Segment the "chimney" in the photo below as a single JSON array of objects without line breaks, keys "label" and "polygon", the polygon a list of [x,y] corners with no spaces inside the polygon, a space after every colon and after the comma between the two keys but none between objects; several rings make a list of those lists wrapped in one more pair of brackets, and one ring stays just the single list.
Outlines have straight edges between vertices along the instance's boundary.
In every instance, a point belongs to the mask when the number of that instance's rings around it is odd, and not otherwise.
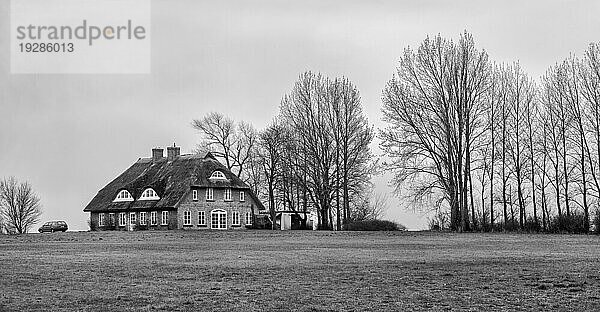
[{"label": "chimney", "polygon": [[164,149],[162,148],[157,147],[152,149],[152,161],[155,162],[159,161],[162,157],[163,159],[163,153]]},{"label": "chimney", "polygon": [[173,146],[171,146],[167,147],[167,155],[168,161],[172,161],[173,160],[178,156],[180,155],[180,147],[176,147],[174,142]]}]

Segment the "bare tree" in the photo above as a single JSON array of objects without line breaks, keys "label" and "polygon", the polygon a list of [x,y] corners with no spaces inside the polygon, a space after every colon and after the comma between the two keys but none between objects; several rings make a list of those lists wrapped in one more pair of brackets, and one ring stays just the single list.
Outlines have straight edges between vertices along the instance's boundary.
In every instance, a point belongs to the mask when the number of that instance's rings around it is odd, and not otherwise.
[{"label": "bare tree", "polygon": [[192,124],[193,128],[199,131],[202,136],[202,139],[198,147],[198,152],[212,151],[213,155],[220,159],[225,163],[226,167],[256,190],[261,180],[253,180],[261,178],[256,175],[256,168],[247,168],[256,165],[252,157],[258,157],[255,150],[258,138],[258,134],[252,125],[245,122],[236,123],[231,119],[219,113],[212,112],[200,119],[193,120]]},{"label": "bare tree", "polygon": [[235,160],[233,159],[234,151],[234,146],[236,143],[235,124],[233,120],[219,113],[211,112],[202,118],[193,120],[192,123],[193,128],[201,132],[203,142],[200,143],[199,149],[203,151],[208,150],[212,151],[215,156],[222,159],[229,170],[233,169]]},{"label": "bare tree", "polygon": [[358,221],[378,220],[382,218],[385,212],[389,207],[389,198],[387,195],[380,193],[375,193],[372,188],[371,191],[367,193],[363,194],[362,198],[357,199],[355,208],[351,210],[351,214],[349,217],[353,222]]},{"label": "bare tree", "polygon": [[[362,191],[362,186],[369,181],[373,170],[370,161],[372,157],[369,145],[373,139],[373,131],[362,111],[358,89],[346,78],[337,78],[332,81],[329,87],[329,91],[331,95],[330,118],[336,153],[336,212],[337,228],[341,229],[340,223],[347,224],[350,213],[350,195],[353,187],[358,187]],[[340,204],[344,206],[340,212]]]},{"label": "bare tree", "polygon": [[584,113],[586,124],[586,129],[592,141],[586,147],[590,169],[589,172],[592,178],[596,198],[600,198],[600,185],[599,181],[600,159],[600,44],[590,44],[581,62],[580,71],[581,92],[586,103]]},{"label": "bare tree", "polygon": [[580,62],[573,55],[563,63],[565,74],[564,84],[565,98],[565,102],[571,123],[573,136],[571,141],[574,148],[574,152],[578,155],[577,159],[580,179],[578,182],[582,201],[581,205],[584,212],[584,222],[583,226],[588,232],[590,225],[588,190],[588,179],[589,174],[587,161],[588,159],[586,151],[589,151],[589,147],[587,135],[587,128],[584,111],[586,108],[582,97],[580,77]]},{"label": "bare tree", "polygon": [[[414,202],[433,197],[444,200],[450,209],[451,229],[460,231],[469,230],[470,224],[468,201],[471,159],[471,155],[474,149],[473,141],[482,126],[477,120],[483,117],[484,96],[489,86],[490,67],[487,54],[476,49],[471,35],[465,32],[456,43],[438,36],[432,39],[428,38],[421,44],[416,52],[410,49],[406,49],[393,79],[388,83],[383,95],[383,108],[384,120],[389,126],[380,132],[384,153],[390,160],[386,165],[395,174],[394,181],[398,190],[404,187],[409,187]],[[404,183],[408,181],[412,182],[412,187]]]},{"label": "bare tree", "polygon": [[[284,127],[275,121],[260,133],[260,138],[259,142],[261,154],[261,162],[267,183],[268,203],[269,210],[272,220],[275,220],[276,209],[275,196],[275,192],[281,177],[281,168],[283,160],[283,150],[286,138]],[[276,227],[273,221],[273,229]]]},{"label": "bare tree", "polygon": [[6,228],[9,233],[26,233],[38,222],[42,214],[42,210],[39,197],[37,196],[28,182],[19,182],[13,176],[0,182],[0,210],[6,223]]},{"label": "bare tree", "polygon": [[509,102],[508,138],[508,142],[507,146],[510,159],[509,165],[516,182],[517,200],[519,211],[519,226],[523,228],[526,218],[526,212],[524,183],[526,175],[528,158],[526,154],[527,135],[532,128],[528,129],[528,122],[533,122],[533,120],[528,120],[531,114],[531,109],[535,95],[535,86],[533,82],[523,71],[517,62],[507,68],[507,86]]},{"label": "bare tree", "polygon": [[5,232],[5,224],[2,214],[2,208],[0,208],[0,234],[5,234],[6,230]]},{"label": "bare tree", "polygon": [[345,77],[332,79],[319,74],[308,72],[302,74],[290,93],[283,98],[281,105],[281,119],[289,128],[289,146],[286,150],[293,150],[295,154],[284,157],[283,175],[292,174],[291,178],[286,178],[282,180],[284,204],[290,207],[299,207],[301,203],[305,210],[309,197],[313,207],[318,211],[319,227],[325,229],[335,228],[342,229],[342,225],[347,223],[352,208],[353,194],[362,192],[369,183],[373,168],[371,164],[372,155],[368,147],[373,138],[373,131],[362,111],[358,89]]}]

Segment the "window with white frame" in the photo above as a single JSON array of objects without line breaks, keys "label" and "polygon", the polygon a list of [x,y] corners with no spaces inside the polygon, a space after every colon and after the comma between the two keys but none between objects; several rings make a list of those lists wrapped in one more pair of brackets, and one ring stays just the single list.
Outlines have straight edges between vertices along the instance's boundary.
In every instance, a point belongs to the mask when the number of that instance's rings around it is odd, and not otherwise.
[{"label": "window with white frame", "polygon": [[231,201],[231,189],[225,189],[224,194],[224,200],[227,201]]},{"label": "window with white frame", "polygon": [[250,212],[246,212],[245,223],[247,225],[252,225],[252,213]]},{"label": "window with white frame", "polygon": [[207,188],[206,191],[206,200],[212,200],[214,199],[213,194],[213,188]]},{"label": "window with white frame", "polygon": [[239,212],[235,211],[233,212],[232,213],[232,225],[240,225],[240,223]]},{"label": "window with white frame", "polygon": [[219,171],[214,171],[211,176],[210,179],[226,179],[225,174],[224,176],[223,172]]},{"label": "window with white frame", "polygon": [[202,226],[206,225],[205,215],[205,211],[199,211],[198,214],[198,225],[204,225]]},{"label": "window with white frame", "polygon": [[150,224],[153,225],[157,225],[157,213],[156,211],[152,211],[150,214]]},{"label": "window with white frame", "polygon": [[146,213],[147,212],[140,212],[140,225],[145,225],[147,224]]},{"label": "window with white frame", "polygon": [[99,216],[99,222],[98,220],[99,226],[104,226],[105,224],[105,217],[104,213],[100,213]]},{"label": "window with white frame", "polygon": [[140,198],[140,200],[159,200],[160,198],[156,192],[151,188],[147,188],[142,194]]},{"label": "window with white frame", "polygon": [[136,223],[136,213],[132,212],[131,214],[130,212],[130,224],[132,224],[132,225]]},{"label": "window with white frame", "polygon": [[124,213],[119,213],[119,226],[125,226],[126,224],[126,214]]},{"label": "window with white frame", "polygon": [[168,225],[168,211],[162,211],[161,225]]},{"label": "window with white frame", "polygon": [[184,225],[191,225],[191,212],[189,211],[184,211],[183,219]]},{"label": "window with white frame", "polygon": [[196,190],[192,190],[192,200],[197,201],[198,199],[198,191]]},{"label": "window with white frame", "polygon": [[216,209],[216,210],[211,211],[211,228],[214,229],[226,229],[227,227],[227,215],[226,211],[220,209]]},{"label": "window with white frame", "polygon": [[123,202],[132,201],[134,200],[130,193],[126,190],[121,190],[119,192],[114,200],[114,202]]},{"label": "window with white frame", "polygon": [[245,200],[245,193],[244,191],[240,191],[239,196],[239,200],[242,202],[246,201]]},{"label": "window with white frame", "polygon": [[114,226],[115,224],[115,214],[113,213],[109,213],[109,218],[110,226]]}]

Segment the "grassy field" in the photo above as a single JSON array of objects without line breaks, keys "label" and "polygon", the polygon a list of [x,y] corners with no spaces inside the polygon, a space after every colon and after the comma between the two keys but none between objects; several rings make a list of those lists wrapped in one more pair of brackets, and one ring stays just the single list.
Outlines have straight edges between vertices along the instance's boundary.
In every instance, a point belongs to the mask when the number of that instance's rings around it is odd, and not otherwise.
[{"label": "grassy field", "polygon": [[43,310],[86,311],[190,311],[310,311],[495,310],[530,310],[598,311],[600,307],[600,236],[418,233],[345,233],[298,231],[290,232],[253,231],[239,232],[178,232],[94,233],[65,233],[0,236],[0,311],[39,311]]}]

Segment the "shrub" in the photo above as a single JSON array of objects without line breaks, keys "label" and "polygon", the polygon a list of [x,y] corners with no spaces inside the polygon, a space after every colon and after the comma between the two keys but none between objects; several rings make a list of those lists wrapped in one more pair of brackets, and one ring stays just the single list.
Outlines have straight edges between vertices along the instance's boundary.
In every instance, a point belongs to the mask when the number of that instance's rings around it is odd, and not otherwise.
[{"label": "shrub", "polygon": [[105,217],[105,224],[102,228],[102,229],[107,230],[115,230],[116,228],[116,221],[114,217],[112,219],[109,214],[108,216]]},{"label": "shrub", "polygon": [[448,230],[450,225],[449,214],[447,213],[442,212],[438,209],[435,214],[432,217],[428,218],[428,224],[429,230],[434,231],[443,231]]},{"label": "shrub", "polygon": [[555,233],[587,233],[589,229],[585,229],[584,224],[584,215],[576,212],[572,212],[568,217],[566,214],[559,216],[554,217],[550,220],[549,231]]},{"label": "shrub", "polygon": [[500,221],[494,223],[494,231],[516,231],[520,230],[520,226],[518,221],[516,220],[508,219],[507,222]]},{"label": "shrub", "polygon": [[370,220],[366,221],[357,221],[347,224],[347,230],[352,231],[394,231],[403,230],[407,229],[404,226],[396,224],[395,222],[384,220]]},{"label": "shrub", "polygon": [[98,229],[98,225],[96,220],[92,219],[88,219],[88,224],[90,232],[91,231],[97,231]]},{"label": "shrub", "polygon": [[136,225],[135,223],[134,231],[141,231],[148,230],[148,226],[149,220],[144,220],[146,221],[145,224],[142,225],[139,219],[137,220],[136,221]]},{"label": "shrub", "polygon": [[524,231],[531,232],[539,232],[541,229],[540,223],[541,221],[538,217],[538,222],[536,223],[534,218],[530,216],[528,218],[527,216],[524,226]]}]

